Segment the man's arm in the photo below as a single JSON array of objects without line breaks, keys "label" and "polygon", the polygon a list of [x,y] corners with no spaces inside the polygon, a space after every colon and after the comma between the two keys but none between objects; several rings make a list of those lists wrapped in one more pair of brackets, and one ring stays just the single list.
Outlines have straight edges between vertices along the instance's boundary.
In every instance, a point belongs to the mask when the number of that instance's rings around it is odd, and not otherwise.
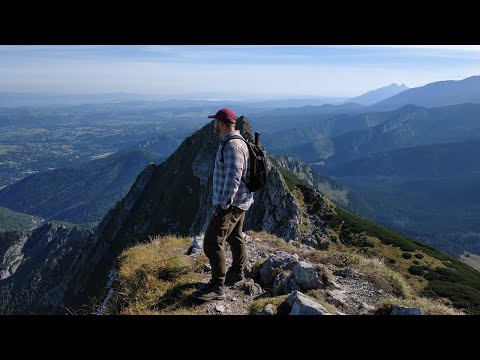
[{"label": "man's arm", "polygon": [[231,140],[225,144],[224,151],[225,173],[225,178],[221,205],[223,209],[227,209],[231,204],[239,188],[242,177],[245,164],[245,155],[241,148]]}]

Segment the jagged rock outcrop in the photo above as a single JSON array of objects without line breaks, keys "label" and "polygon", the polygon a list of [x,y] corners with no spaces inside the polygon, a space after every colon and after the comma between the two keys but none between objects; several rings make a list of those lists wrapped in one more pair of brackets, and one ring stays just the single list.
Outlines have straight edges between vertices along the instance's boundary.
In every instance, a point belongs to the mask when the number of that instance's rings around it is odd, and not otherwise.
[{"label": "jagged rock outcrop", "polygon": [[291,255],[286,253],[282,251],[277,251],[274,253],[269,255],[269,256],[265,262],[263,262],[262,266],[259,271],[259,275],[261,280],[263,284],[268,286],[272,284],[276,277],[281,273],[291,270],[298,260],[298,256]]},{"label": "jagged rock outcrop", "polygon": [[[248,264],[245,270],[245,279],[224,287],[226,298],[203,303],[195,301],[191,295],[193,289],[199,289],[211,279],[211,270],[201,248],[202,237],[195,236],[189,240],[173,236],[155,237],[151,242],[137,245],[125,252],[119,260],[117,278],[102,302],[100,314],[166,314],[257,315],[346,315],[405,313],[418,313],[418,309],[427,313],[455,313],[452,309],[438,303],[412,297],[401,277],[386,270],[383,263],[357,254],[353,256],[348,249],[331,251],[313,250],[302,250],[297,241],[286,243],[268,233],[248,231],[245,237]],[[227,269],[232,263],[231,250],[227,242],[225,246]],[[138,281],[139,270],[142,276],[153,281]],[[419,308],[405,308],[404,304],[418,304]],[[285,286],[286,278],[291,286]],[[404,291],[399,293],[400,285]],[[152,300],[151,293],[156,295]]]},{"label": "jagged rock outcrop", "polygon": [[4,236],[5,247],[3,252],[0,252],[0,257],[1,261],[0,266],[0,280],[4,280],[13,275],[24,258],[24,254],[22,252],[23,247],[28,239],[28,234],[22,234],[16,235],[15,233],[11,233]]},{"label": "jagged rock outcrop", "polygon": [[346,307],[348,302],[345,291],[343,290],[335,289],[327,292],[326,301],[338,307]]},{"label": "jagged rock outcrop", "polygon": [[2,277],[0,281],[0,313],[9,314],[50,313],[51,309],[61,303],[66,289],[62,287],[65,278],[70,272],[72,263],[81,251],[92,231],[66,227],[57,223],[49,222],[27,233],[1,234],[2,241],[6,239],[10,240],[10,245],[4,253],[0,265]]},{"label": "jagged rock outcrop", "polygon": [[[246,215],[244,229],[264,230],[277,235],[287,240],[292,240],[298,235],[300,216],[300,211],[294,197],[289,191],[282,177],[277,170],[268,159],[267,168],[269,172],[266,187],[254,194],[254,203]],[[189,236],[201,233],[206,229],[212,213],[212,177],[214,166],[214,161],[219,142],[211,135],[214,125],[210,124],[200,130],[206,133],[191,140],[205,144],[198,151],[192,163],[192,173],[198,179],[200,191],[199,209],[188,231]],[[237,123],[237,128],[246,139],[253,140],[252,131],[247,119],[242,116]]]},{"label": "jagged rock outcrop", "polygon": [[280,173],[269,165],[270,168],[266,185],[264,189],[255,194],[254,198],[255,202],[246,215],[244,229],[263,230],[275,234],[286,240],[293,240],[299,235],[300,211],[301,211],[294,197],[289,191]]},{"label": "jagged rock outcrop", "polygon": [[298,261],[295,265],[292,270],[292,275],[294,279],[296,284],[302,289],[306,290],[322,288],[324,285],[318,275],[317,270],[313,265],[307,262],[303,261]]},{"label": "jagged rock outcrop", "polygon": [[[152,162],[137,178],[127,195],[113,207],[99,224],[90,238],[87,246],[84,250],[73,262],[71,274],[62,285],[67,290],[64,295],[63,303],[76,309],[79,304],[95,301],[95,293],[106,280],[106,276],[111,269],[114,260],[123,249],[126,244],[122,239],[127,239],[131,235],[135,236],[144,231],[150,222],[149,211],[152,205],[153,199],[147,199],[143,202],[139,203],[146,188],[150,183],[157,167]],[[101,274],[99,279],[97,274]]]},{"label": "jagged rock outcrop", "polygon": [[291,157],[281,156],[270,156],[275,166],[279,168],[287,170],[307,185],[312,187],[320,191],[333,201],[344,206],[349,205],[351,201],[350,196],[350,190],[343,185],[338,183],[328,176],[321,175],[318,169],[311,165],[306,164]]}]

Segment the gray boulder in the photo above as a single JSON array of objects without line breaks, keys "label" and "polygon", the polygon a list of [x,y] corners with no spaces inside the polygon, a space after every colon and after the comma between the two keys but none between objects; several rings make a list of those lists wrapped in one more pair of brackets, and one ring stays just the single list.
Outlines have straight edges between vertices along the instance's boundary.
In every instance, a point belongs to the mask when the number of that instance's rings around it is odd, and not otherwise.
[{"label": "gray boulder", "polygon": [[325,307],[298,291],[293,291],[286,300],[286,302],[291,305],[291,309],[289,315],[331,315]]},{"label": "gray boulder", "polygon": [[276,274],[276,270],[279,269],[289,270],[293,268],[294,264],[298,261],[298,256],[291,255],[286,253],[282,251],[276,251],[275,253],[271,254],[263,264],[260,270],[260,276],[262,281],[264,285],[269,285],[274,281]]},{"label": "gray boulder", "polygon": [[246,279],[236,283],[234,286],[234,289],[243,291],[246,294],[252,296],[257,296],[263,293],[263,291],[260,285],[256,283],[255,283],[253,279]]},{"label": "gray boulder", "polygon": [[323,287],[324,285],[319,278],[317,270],[315,266],[307,262],[299,261],[294,266],[292,271],[292,275],[295,279],[295,283],[303,290],[318,289]]},{"label": "gray boulder", "polygon": [[325,300],[329,303],[338,307],[339,306],[345,307],[347,304],[347,297],[344,290],[340,290],[336,289],[335,290],[331,290],[327,292],[327,297],[326,295]]}]

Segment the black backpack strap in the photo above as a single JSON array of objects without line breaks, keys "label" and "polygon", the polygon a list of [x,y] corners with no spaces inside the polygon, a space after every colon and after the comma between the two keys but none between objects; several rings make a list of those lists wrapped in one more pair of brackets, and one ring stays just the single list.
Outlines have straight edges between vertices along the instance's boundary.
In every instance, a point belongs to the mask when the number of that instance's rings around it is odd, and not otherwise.
[{"label": "black backpack strap", "polygon": [[[242,141],[247,142],[243,137],[236,135],[234,135],[230,137],[223,142],[222,141],[221,156],[221,162],[223,162],[224,161],[223,152],[225,146],[228,141],[235,139],[244,140]],[[248,145],[247,146],[248,148]]]}]

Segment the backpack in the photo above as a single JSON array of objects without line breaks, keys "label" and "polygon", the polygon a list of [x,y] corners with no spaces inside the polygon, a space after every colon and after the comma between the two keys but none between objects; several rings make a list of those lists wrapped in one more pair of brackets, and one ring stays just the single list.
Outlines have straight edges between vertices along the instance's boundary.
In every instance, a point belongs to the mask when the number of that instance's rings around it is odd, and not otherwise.
[{"label": "backpack", "polygon": [[239,139],[244,141],[246,143],[249,150],[250,158],[250,164],[249,181],[248,183],[242,178],[250,192],[254,192],[264,187],[266,182],[267,176],[266,154],[264,150],[258,145],[250,142],[241,137],[234,135],[222,143],[221,154],[221,160],[223,163],[223,153],[224,147],[228,141],[235,139]]}]

